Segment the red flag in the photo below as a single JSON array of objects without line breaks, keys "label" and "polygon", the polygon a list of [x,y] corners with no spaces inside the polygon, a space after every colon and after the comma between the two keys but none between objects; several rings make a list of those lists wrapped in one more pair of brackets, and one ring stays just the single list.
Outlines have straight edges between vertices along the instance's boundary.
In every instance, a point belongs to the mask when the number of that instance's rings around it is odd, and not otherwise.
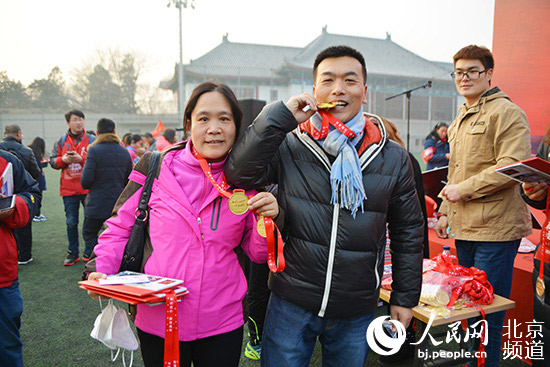
[{"label": "red flag", "polygon": [[155,130],[151,132],[152,136],[156,138],[165,128],[161,120],[159,120],[155,129]]}]

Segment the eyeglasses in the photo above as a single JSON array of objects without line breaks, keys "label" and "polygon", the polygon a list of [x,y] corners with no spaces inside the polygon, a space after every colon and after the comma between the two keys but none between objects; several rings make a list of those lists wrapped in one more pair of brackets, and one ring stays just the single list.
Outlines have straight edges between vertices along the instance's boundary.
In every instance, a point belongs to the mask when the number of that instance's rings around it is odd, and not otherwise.
[{"label": "eyeglasses", "polygon": [[480,71],[476,70],[472,70],[465,72],[460,71],[452,72],[450,75],[452,79],[458,81],[462,80],[464,76],[468,77],[468,79],[473,80],[478,80],[480,77],[482,73],[486,72],[491,69],[487,69]]}]

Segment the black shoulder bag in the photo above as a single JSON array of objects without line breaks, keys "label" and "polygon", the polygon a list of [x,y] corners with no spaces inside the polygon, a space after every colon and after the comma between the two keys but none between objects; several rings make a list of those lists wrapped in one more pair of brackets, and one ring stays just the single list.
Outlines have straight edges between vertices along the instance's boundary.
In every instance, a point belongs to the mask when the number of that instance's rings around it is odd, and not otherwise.
[{"label": "black shoulder bag", "polygon": [[147,236],[146,223],[148,216],[148,204],[151,193],[152,185],[154,179],[156,175],[157,169],[160,159],[160,152],[153,152],[150,161],[146,180],[143,186],[143,190],[138,207],[135,211],[135,221],[131,231],[131,233],[125,248],[124,253],[119,271],[131,270],[130,271],[140,272],[142,263],[145,244]]}]

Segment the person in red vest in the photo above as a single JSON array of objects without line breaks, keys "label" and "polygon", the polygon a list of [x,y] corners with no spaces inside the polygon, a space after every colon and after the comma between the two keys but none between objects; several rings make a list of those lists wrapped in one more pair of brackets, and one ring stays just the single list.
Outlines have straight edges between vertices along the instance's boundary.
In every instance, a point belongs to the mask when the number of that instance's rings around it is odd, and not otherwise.
[{"label": "person in red vest", "polygon": [[[68,241],[68,255],[63,264],[65,266],[73,265],[80,260],[79,253],[79,237],[78,233],[79,213],[80,204],[85,205],[85,200],[88,190],[83,189],[80,182],[83,168],[87,154],[87,148],[96,138],[91,135],[87,135],[84,126],[84,121],[85,117],[82,111],[74,109],[65,114],[65,118],[68,126],[68,130],[60,139],[55,142],[50,160],[52,168],[62,171],[60,179],[60,195],[63,199],[66,217],[66,221]],[[84,254],[91,254],[92,249],[85,249]],[[88,261],[89,258],[82,257],[84,261]]]}]

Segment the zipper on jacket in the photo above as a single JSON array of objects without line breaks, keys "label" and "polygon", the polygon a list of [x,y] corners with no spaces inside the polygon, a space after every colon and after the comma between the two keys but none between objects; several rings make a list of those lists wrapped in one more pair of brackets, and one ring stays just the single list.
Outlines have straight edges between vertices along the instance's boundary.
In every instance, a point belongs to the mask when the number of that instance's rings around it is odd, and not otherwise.
[{"label": "zipper on jacket", "polygon": [[197,217],[197,219],[201,235],[202,239],[204,239],[204,235],[202,229],[201,222],[202,224],[201,219],[200,217]]},{"label": "zipper on jacket", "polygon": [[374,289],[378,289],[378,288],[380,284],[380,279],[378,271],[378,267],[380,256],[380,254],[381,253],[377,252],[377,256],[374,270],[376,279],[376,288]]},{"label": "zipper on jacket", "polygon": [[339,213],[339,204],[334,205],[331,237],[328,261],[327,268],[327,272],[325,282],[325,287],[322,301],[320,310],[318,314],[319,317],[324,317],[324,316],[328,302],[330,292],[334,262],[335,252],[337,233]]}]

